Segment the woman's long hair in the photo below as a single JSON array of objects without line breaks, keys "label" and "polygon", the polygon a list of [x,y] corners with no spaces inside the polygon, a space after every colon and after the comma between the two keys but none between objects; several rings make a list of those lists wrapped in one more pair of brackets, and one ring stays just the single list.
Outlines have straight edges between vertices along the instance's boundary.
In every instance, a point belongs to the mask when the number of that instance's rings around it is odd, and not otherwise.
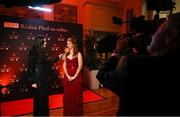
[{"label": "woman's long hair", "polygon": [[45,55],[44,46],[43,48],[44,42],[45,44],[44,37],[40,35],[35,38],[33,48],[35,49],[36,53],[42,57],[46,56]]},{"label": "woman's long hair", "polygon": [[76,42],[76,38],[74,37],[70,37],[66,40],[72,43],[73,45],[73,56],[76,56],[79,51],[78,50],[77,43]]}]

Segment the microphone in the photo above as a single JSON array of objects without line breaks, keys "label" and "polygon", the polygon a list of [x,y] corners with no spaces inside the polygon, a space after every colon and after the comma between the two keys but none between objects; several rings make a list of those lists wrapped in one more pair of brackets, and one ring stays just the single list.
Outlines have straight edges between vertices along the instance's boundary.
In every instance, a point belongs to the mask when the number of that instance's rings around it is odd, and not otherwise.
[{"label": "microphone", "polygon": [[69,53],[69,49],[66,47],[64,51],[65,52],[59,55],[59,59],[63,59],[64,56],[68,53]]}]

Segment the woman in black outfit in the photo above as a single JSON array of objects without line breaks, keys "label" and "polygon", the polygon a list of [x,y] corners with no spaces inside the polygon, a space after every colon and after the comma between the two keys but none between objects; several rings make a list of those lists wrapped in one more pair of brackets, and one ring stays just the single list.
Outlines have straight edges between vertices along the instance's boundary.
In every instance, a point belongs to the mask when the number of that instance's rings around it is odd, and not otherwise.
[{"label": "woman in black outfit", "polygon": [[29,53],[28,63],[29,67],[29,74],[32,80],[32,86],[35,90],[34,97],[34,102],[33,115],[36,116],[48,116],[49,114],[49,108],[48,93],[48,89],[50,73],[52,65],[60,59],[62,58],[62,55],[59,55],[55,60],[51,61],[48,57],[46,51],[45,53],[45,48],[47,44],[47,43],[43,36],[36,36],[38,37],[34,40],[34,44],[31,49]]}]

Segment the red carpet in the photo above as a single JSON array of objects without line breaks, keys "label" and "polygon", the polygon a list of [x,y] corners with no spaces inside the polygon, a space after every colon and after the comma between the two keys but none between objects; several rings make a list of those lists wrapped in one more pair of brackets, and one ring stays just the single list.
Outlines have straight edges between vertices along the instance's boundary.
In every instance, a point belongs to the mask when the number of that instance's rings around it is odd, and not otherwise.
[{"label": "red carpet", "polygon": [[[2,116],[10,116],[21,115],[29,113],[32,113],[33,107],[33,99],[31,98],[27,98],[29,99],[18,100],[6,102],[3,102],[1,105],[1,111]],[[50,109],[59,108],[59,107],[63,107],[62,99],[63,95],[64,94],[55,94],[57,95],[53,95],[49,96]],[[83,103],[98,101],[104,99],[104,98],[96,94],[91,91],[87,90],[86,89],[83,93]]]}]

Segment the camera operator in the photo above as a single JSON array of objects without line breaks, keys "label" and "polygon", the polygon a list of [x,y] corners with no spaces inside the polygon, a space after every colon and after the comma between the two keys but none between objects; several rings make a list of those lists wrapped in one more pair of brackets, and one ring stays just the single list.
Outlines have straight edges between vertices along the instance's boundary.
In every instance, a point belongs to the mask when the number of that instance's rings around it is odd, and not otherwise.
[{"label": "camera operator", "polygon": [[[96,77],[104,87],[106,87],[117,94],[120,97],[119,108],[117,115],[134,115],[138,116],[142,115],[146,116],[150,115],[161,116],[169,116],[180,115],[180,111],[179,104],[180,106],[179,86],[180,81],[179,79],[180,75],[177,69],[180,65],[180,59],[179,55],[180,47],[180,42],[179,38],[180,34],[180,13],[176,13],[169,16],[167,20],[161,25],[153,36],[151,43],[148,49],[149,55],[139,55],[119,56],[119,53],[117,53],[120,48],[117,48],[112,55],[112,57],[101,66]],[[123,40],[121,44],[127,44]]]},{"label": "camera operator", "polygon": [[152,34],[154,29],[153,28],[151,25],[152,22],[148,21],[147,22],[144,18],[144,16],[141,16],[137,17],[132,17],[129,24],[130,26],[130,31],[127,35],[129,36],[129,42],[130,54],[133,55],[144,55],[148,54],[147,51],[147,46],[149,46],[150,45],[151,35]]},{"label": "camera operator", "polygon": [[140,33],[138,32],[135,34],[134,34],[130,37],[129,38],[128,44],[129,48],[129,54],[132,55],[144,55],[148,54],[147,51],[147,47],[149,44],[149,39],[150,41],[149,37],[150,36],[146,34],[141,32]]}]

